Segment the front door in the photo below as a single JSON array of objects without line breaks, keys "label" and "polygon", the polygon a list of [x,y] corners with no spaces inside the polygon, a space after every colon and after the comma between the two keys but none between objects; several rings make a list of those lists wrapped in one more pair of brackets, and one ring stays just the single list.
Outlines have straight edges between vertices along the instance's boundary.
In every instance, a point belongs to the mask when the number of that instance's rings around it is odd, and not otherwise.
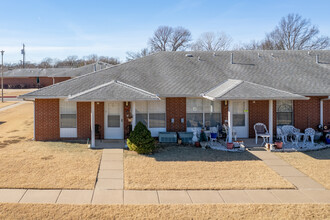
[{"label": "front door", "polygon": [[233,131],[235,131],[238,138],[248,138],[249,134],[248,121],[248,101],[232,101],[232,109],[233,127]]},{"label": "front door", "polygon": [[105,139],[122,139],[124,138],[123,119],[123,103],[121,102],[106,102],[105,105]]}]

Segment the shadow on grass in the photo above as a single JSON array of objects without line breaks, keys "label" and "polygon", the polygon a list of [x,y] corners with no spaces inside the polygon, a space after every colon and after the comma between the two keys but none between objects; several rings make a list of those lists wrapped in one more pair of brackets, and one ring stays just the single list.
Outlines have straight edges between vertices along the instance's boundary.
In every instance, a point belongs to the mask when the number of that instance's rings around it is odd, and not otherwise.
[{"label": "shadow on grass", "polygon": [[305,154],[306,154],[306,155],[318,160],[330,160],[330,148],[325,148],[327,149],[323,149],[315,151],[301,152]]},{"label": "shadow on grass", "polygon": [[198,148],[191,146],[176,146],[170,145],[166,146],[162,146],[158,147],[155,153],[151,155],[146,155],[144,156],[153,158],[157,161],[204,161],[208,162],[231,161],[255,161],[260,159],[247,151],[243,152],[228,152],[210,149],[206,149]]}]

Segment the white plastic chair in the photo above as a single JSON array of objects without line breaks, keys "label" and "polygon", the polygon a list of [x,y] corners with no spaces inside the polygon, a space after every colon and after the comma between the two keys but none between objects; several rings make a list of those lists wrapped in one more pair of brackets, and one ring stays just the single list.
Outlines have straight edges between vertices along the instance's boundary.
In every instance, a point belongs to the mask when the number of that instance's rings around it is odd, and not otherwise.
[{"label": "white plastic chair", "polygon": [[285,135],[280,127],[277,127],[277,138],[281,138],[283,143],[286,143],[287,139],[287,136]]},{"label": "white plastic chair", "polygon": [[304,144],[307,140],[308,141],[309,136],[311,139],[311,143],[314,144],[314,142],[315,130],[312,128],[307,128],[306,130],[305,128],[304,140]]},{"label": "white plastic chair", "polygon": [[258,141],[258,137],[262,137],[263,139],[263,141],[262,146],[265,143],[267,143],[270,137],[270,133],[269,135],[266,125],[262,123],[256,123],[254,126],[256,142],[256,145]]}]

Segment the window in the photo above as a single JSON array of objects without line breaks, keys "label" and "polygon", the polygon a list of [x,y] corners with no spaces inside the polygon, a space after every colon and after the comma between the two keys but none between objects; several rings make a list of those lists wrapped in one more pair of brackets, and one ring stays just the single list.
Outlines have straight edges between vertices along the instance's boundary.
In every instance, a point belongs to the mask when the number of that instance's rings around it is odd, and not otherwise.
[{"label": "window", "polygon": [[245,112],[244,114],[245,106],[245,102],[233,102],[233,126],[245,126]]},{"label": "window", "polygon": [[141,122],[147,126],[149,128],[165,128],[166,126],[166,104],[165,100],[161,100],[159,101],[148,101],[150,102],[143,101],[139,101],[135,103],[135,111],[136,123]]},{"label": "window", "polygon": [[203,127],[203,99],[187,99],[186,103],[187,119],[187,127]]},{"label": "window", "polygon": [[276,102],[276,113],[277,125],[293,125],[293,101],[291,100],[279,100],[277,101]]},{"label": "window", "polygon": [[139,122],[141,122],[148,127],[148,113],[147,102],[142,101],[140,102],[136,102],[135,105],[136,125]]},{"label": "window", "polygon": [[120,107],[121,103],[117,102],[113,102],[108,104],[108,127],[115,128],[119,128],[120,126],[120,121],[121,109]]},{"label": "window", "polygon": [[205,127],[216,127],[216,126],[221,124],[221,103],[219,102],[207,100],[203,100],[203,109],[205,116]]},{"label": "window", "polygon": [[62,100],[60,102],[60,128],[76,128],[77,126],[76,111],[77,113],[76,103],[74,102],[69,102]]},{"label": "window", "polygon": [[166,120],[166,105],[165,100],[160,100],[162,101],[149,101],[148,104],[149,122],[149,128],[165,128]]},{"label": "window", "polygon": [[187,99],[186,103],[187,119],[187,127],[214,127],[220,124],[221,124],[221,103],[216,101],[212,101],[204,99]]}]

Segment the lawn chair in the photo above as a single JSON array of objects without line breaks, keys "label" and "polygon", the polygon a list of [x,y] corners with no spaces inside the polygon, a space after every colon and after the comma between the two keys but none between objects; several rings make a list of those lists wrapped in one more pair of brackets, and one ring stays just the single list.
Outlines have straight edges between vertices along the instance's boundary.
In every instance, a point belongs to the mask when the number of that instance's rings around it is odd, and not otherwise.
[{"label": "lawn chair", "polygon": [[280,127],[277,127],[277,138],[282,139],[282,141],[284,144],[287,140],[287,135],[285,135]]},{"label": "lawn chair", "polygon": [[258,137],[262,137],[263,139],[263,141],[262,146],[265,143],[267,143],[270,137],[270,133],[269,135],[266,125],[262,123],[256,123],[254,126],[256,142],[256,145],[258,141]]},{"label": "lawn chair", "polygon": [[304,140],[304,144],[307,140],[308,142],[309,137],[310,137],[312,145],[313,143],[314,145],[314,141],[315,131],[313,128],[307,128],[306,130],[305,128]]}]

